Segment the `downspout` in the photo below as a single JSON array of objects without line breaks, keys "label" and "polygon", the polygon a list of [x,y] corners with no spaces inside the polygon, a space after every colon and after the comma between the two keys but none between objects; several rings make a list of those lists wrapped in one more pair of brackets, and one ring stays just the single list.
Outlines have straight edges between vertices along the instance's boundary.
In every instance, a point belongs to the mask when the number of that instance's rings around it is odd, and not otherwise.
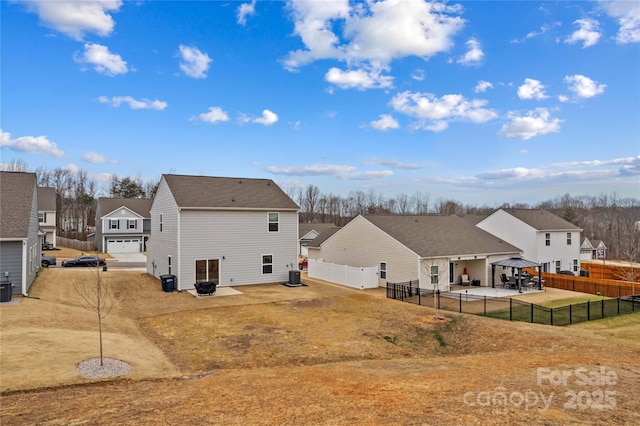
[{"label": "downspout", "polygon": [[22,243],[22,260],[23,258],[22,267],[22,273],[21,292],[23,296],[27,296],[26,286],[27,274],[27,240],[23,238]]},{"label": "downspout", "polygon": [[181,258],[181,210],[179,207],[177,210],[177,267],[178,287],[178,291],[181,293],[182,289]]},{"label": "downspout", "polygon": [[422,258],[419,256],[417,256],[417,260],[418,260],[417,264],[418,274],[417,273],[418,279],[418,288],[422,288],[421,283],[421,268]]}]

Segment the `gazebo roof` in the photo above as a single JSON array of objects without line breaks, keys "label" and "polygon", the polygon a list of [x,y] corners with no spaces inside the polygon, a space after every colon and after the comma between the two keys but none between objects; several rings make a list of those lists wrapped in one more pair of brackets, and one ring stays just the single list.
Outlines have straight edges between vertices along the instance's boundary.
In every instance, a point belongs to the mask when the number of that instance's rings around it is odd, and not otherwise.
[{"label": "gazebo roof", "polygon": [[541,264],[531,261],[527,260],[519,256],[513,256],[513,257],[499,261],[494,262],[490,263],[495,266],[502,266],[516,268],[520,269],[530,267],[539,267]]}]

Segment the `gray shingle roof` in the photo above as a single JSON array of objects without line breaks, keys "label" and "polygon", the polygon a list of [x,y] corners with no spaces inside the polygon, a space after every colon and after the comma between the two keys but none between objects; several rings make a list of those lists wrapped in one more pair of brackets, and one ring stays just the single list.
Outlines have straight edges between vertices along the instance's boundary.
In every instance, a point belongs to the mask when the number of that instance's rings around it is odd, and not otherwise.
[{"label": "gray shingle roof", "polygon": [[[518,253],[522,251],[510,244],[475,226],[471,223],[457,216],[429,215],[404,216],[400,215],[374,215],[363,217],[368,221],[422,257],[464,255],[478,255],[512,253]],[[313,241],[313,245],[318,246],[331,237],[322,235]]]},{"label": "gray shingle roof", "polygon": [[38,196],[38,211],[56,211],[56,195],[55,188],[49,187],[37,187]]},{"label": "gray shingle roof", "polygon": [[121,207],[125,207],[136,213],[144,218],[151,218],[150,211],[153,200],[151,199],[127,198],[115,198],[102,197],[98,198],[97,211],[102,216],[106,215]]},{"label": "gray shingle roof", "polygon": [[269,179],[236,178],[180,175],[167,174],[163,175],[178,206],[184,208],[220,208],[292,210],[299,210],[298,205],[274,182]]},{"label": "gray shingle roof", "polygon": [[567,230],[573,231],[582,229],[558,216],[543,209],[502,209],[506,212],[539,231],[556,230],[556,231]]},{"label": "gray shingle roof", "polygon": [[36,177],[35,173],[14,172],[0,172],[0,238],[6,239],[15,238],[27,238],[28,234],[33,204],[33,197],[36,186]]},{"label": "gray shingle roof", "polygon": [[328,230],[337,227],[332,223],[299,223],[299,236],[300,238],[304,236],[310,232],[313,231],[317,232],[319,235]]}]

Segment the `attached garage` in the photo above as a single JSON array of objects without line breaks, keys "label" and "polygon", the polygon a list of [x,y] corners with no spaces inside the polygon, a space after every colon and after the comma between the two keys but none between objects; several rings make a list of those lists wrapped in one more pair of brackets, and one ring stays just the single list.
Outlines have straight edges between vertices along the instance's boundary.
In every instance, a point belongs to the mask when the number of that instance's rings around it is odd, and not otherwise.
[{"label": "attached garage", "polygon": [[107,253],[126,253],[141,252],[141,239],[107,239]]}]

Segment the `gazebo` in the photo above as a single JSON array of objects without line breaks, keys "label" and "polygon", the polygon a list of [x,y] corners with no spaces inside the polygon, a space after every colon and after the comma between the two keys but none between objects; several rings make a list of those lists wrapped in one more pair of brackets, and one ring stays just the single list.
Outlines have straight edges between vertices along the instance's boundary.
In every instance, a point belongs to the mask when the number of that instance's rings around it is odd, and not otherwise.
[{"label": "gazebo", "polygon": [[[538,289],[541,290],[542,288],[541,269],[541,264],[531,261],[527,260],[520,256],[513,256],[513,257],[499,261],[493,262],[491,263],[492,267],[492,288],[495,288],[495,272],[496,266],[510,267],[512,270],[517,269],[518,271],[518,275],[521,276],[522,274],[522,269],[527,268],[533,267],[537,268],[538,274]],[[517,283],[519,292],[522,292],[521,286],[521,282],[518,278]]]}]

